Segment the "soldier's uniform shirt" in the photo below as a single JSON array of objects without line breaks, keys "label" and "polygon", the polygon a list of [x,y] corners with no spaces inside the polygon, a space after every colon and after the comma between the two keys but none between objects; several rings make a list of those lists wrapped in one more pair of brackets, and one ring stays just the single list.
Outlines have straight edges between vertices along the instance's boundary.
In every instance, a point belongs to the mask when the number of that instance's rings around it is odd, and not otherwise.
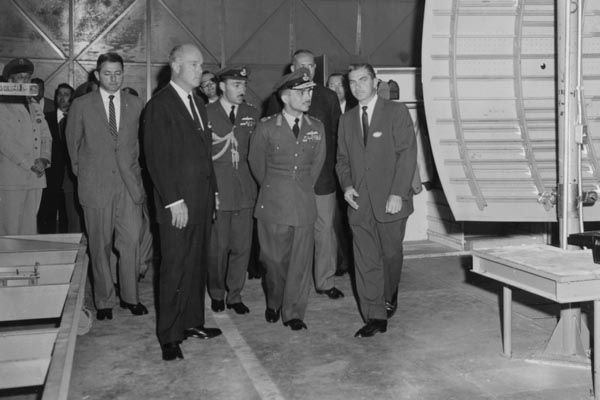
[{"label": "soldier's uniform shirt", "polygon": [[46,175],[39,177],[30,169],[36,159],[41,158],[51,161],[51,149],[52,141],[49,129],[39,104],[30,101],[27,109],[21,98],[0,98],[0,166],[0,235],[19,234],[37,234],[36,217],[40,202],[42,190],[46,185]]},{"label": "soldier's uniform shirt", "polygon": [[303,320],[308,298],[314,243],[313,225],[316,218],[316,209],[314,187],[325,159],[325,141],[323,124],[315,118],[305,115],[300,118],[300,131],[297,138],[293,135],[292,129],[294,118],[286,118],[282,112],[259,122],[251,143],[249,161],[252,171],[260,185],[260,189],[255,209],[262,261],[266,269],[267,306],[275,310],[281,309],[282,318],[284,322],[294,319]]},{"label": "soldier's uniform shirt", "polygon": [[209,104],[206,107],[213,134],[212,156],[214,169],[219,189],[219,208],[211,237],[211,254],[208,273],[208,288],[211,298],[215,300],[223,300],[227,289],[227,303],[231,304],[241,302],[241,293],[245,281],[246,271],[250,256],[252,237],[252,209],[255,203],[257,192],[256,183],[250,172],[247,160],[250,140],[259,118],[259,113],[256,108],[245,103],[235,106],[235,124],[230,123],[229,115],[232,104],[222,97],[220,101]]}]

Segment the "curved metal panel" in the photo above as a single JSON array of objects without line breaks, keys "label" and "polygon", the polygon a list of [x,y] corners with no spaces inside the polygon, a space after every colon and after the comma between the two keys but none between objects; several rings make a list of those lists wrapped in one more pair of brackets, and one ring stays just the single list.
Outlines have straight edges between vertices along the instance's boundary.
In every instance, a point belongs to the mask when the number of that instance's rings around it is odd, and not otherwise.
[{"label": "curved metal panel", "polygon": [[[423,33],[422,72],[424,100],[433,153],[445,193],[455,218],[467,221],[557,221],[556,209],[548,200],[557,187],[557,169],[556,88],[554,36],[555,13],[553,0],[524,1],[430,0],[426,2]],[[587,120],[590,130],[590,144],[585,146],[583,166],[584,190],[598,190],[598,145],[595,139],[600,121],[600,76],[598,68],[600,25],[598,4],[587,1],[584,24],[584,74]],[[586,220],[600,220],[600,206],[585,208]]]}]

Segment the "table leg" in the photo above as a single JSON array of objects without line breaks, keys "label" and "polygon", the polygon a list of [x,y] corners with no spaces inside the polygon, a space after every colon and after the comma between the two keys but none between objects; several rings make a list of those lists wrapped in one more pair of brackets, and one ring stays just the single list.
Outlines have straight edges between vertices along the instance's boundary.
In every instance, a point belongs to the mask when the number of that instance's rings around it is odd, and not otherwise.
[{"label": "table leg", "polygon": [[594,319],[593,324],[594,327],[593,332],[593,341],[594,345],[592,350],[593,352],[593,380],[594,400],[600,400],[600,377],[598,373],[598,370],[600,366],[600,310],[600,300],[595,300],[593,306],[594,307],[593,314],[594,314],[593,319]]},{"label": "table leg", "polygon": [[503,354],[507,357],[511,357],[512,349],[512,291],[510,287],[504,285],[503,290]]}]

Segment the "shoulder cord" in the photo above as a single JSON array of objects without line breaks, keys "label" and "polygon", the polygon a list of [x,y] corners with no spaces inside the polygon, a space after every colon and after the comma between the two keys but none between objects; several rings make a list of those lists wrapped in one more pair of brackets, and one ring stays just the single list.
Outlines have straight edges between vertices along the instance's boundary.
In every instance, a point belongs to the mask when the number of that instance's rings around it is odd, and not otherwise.
[{"label": "shoulder cord", "polygon": [[222,149],[217,154],[212,156],[212,160],[216,160],[223,156],[229,147],[231,147],[232,164],[237,170],[239,161],[238,143],[236,137],[235,139],[234,130],[232,129],[229,133],[222,137],[219,136],[213,132],[212,135],[212,142],[213,146],[221,143],[225,142]]}]

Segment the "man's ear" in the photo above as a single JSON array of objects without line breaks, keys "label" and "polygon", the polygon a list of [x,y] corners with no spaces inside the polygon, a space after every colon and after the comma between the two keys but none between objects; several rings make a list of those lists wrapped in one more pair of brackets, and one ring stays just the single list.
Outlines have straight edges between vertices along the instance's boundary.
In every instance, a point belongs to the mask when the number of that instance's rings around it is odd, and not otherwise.
[{"label": "man's ear", "polygon": [[218,83],[218,86],[223,94],[225,91],[225,83],[226,82],[222,81]]},{"label": "man's ear", "polygon": [[98,71],[96,69],[94,72],[94,75],[97,81],[100,82],[100,76]]},{"label": "man's ear", "polygon": [[292,64],[290,66],[290,71],[293,72],[295,71],[295,66],[296,65]]}]

